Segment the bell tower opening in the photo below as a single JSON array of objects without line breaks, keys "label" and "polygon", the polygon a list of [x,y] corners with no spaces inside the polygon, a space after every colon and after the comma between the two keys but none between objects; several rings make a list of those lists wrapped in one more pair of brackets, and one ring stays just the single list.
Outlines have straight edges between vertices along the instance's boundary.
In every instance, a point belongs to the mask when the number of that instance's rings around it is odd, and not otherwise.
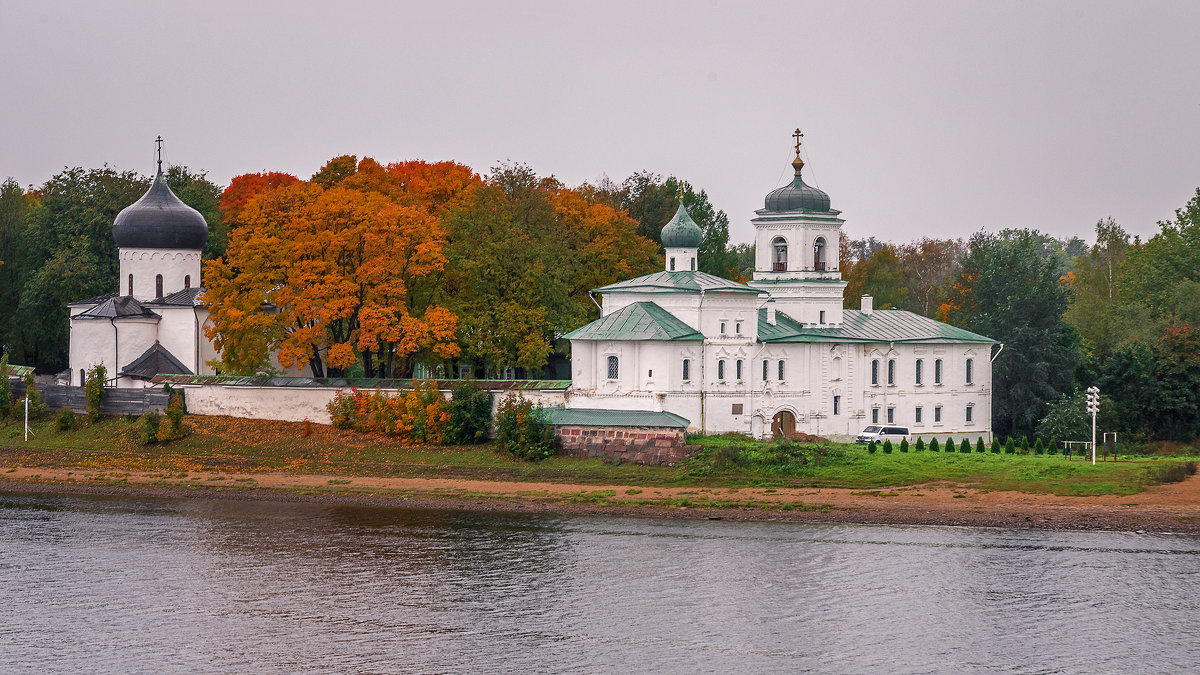
[{"label": "bell tower opening", "polygon": [[787,271],[787,241],[782,237],[777,237],[772,241],[773,263],[773,271]]}]

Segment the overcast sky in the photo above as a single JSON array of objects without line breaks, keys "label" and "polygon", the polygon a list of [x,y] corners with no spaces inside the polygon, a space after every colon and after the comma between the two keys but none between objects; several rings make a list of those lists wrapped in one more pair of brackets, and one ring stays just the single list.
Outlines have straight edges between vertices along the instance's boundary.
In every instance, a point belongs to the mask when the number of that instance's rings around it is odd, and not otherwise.
[{"label": "overcast sky", "polygon": [[277,169],[307,178],[331,156],[348,153],[389,161],[454,159],[482,172],[508,158],[572,185],[645,169],[685,177],[729,214],[733,241],[751,241],[750,219],[766,193],[790,179],[793,128],[805,131],[806,180],[828,192],[850,235],[902,242],[926,236],[958,237],[1014,225],[1091,240],[1095,221],[1111,215],[1131,233],[1149,236],[1196,192],[1200,175],[1200,2],[800,2],[320,2],[58,2],[0,0],[0,60],[4,95],[0,101],[0,175],[37,185],[68,165],[153,171],[153,138],[164,136],[166,161],[204,170],[221,185],[240,173]]}]

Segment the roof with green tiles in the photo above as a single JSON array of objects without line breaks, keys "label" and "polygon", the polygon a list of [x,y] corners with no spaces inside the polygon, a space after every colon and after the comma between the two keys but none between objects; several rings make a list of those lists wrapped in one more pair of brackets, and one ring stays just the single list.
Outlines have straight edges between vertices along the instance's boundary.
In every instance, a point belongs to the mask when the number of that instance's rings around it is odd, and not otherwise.
[{"label": "roof with green tiles", "polygon": [[676,340],[680,341],[693,340],[703,340],[704,336],[653,302],[636,302],[565,335],[565,338],[573,340]]},{"label": "roof with green tiles", "polygon": [[842,326],[823,328],[806,327],[782,312],[776,312],[776,325],[766,323],[766,309],[759,309],[759,341],[766,342],[903,342],[996,344],[995,340],[908,311],[898,310],[875,310],[868,314],[855,310],[844,310]]},{"label": "roof with green tiles", "polygon": [[692,293],[722,291],[753,293],[757,294],[763,292],[746,285],[699,271],[683,271],[669,272],[663,271],[593,289],[597,292],[614,292],[625,291],[648,292],[683,292]]},{"label": "roof with green tiles", "polygon": [[625,410],[548,408],[550,423],[557,426],[609,426],[632,427],[686,428],[690,425],[689,420],[673,413],[661,412]]},{"label": "roof with green tiles", "polygon": [[[421,380],[411,379],[343,378],[331,377],[325,378],[272,376],[268,375],[246,376],[192,375],[160,374],[150,380],[157,384],[238,386],[257,387],[329,387],[369,389],[410,389]],[[468,379],[442,379],[434,381],[441,390],[451,389],[463,383],[468,383],[486,391],[531,390],[565,390],[570,388],[571,380],[490,380]]]}]

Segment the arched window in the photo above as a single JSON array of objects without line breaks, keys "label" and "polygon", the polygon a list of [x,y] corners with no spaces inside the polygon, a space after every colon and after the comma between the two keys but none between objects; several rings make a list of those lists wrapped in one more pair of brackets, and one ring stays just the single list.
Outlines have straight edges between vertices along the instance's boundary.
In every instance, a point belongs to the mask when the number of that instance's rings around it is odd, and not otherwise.
[{"label": "arched window", "polygon": [[787,271],[787,244],[785,239],[781,237],[775,237],[772,242],[773,266],[773,271]]},{"label": "arched window", "polygon": [[725,361],[725,359],[718,360],[718,372],[717,379],[722,382],[725,378]]},{"label": "arched window", "polygon": [[922,381],[923,359],[917,359],[915,363],[915,385],[921,385]]},{"label": "arched window", "polygon": [[765,383],[769,378],[769,360],[763,360],[762,365],[762,378]]},{"label": "arched window", "polygon": [[938,385],[942,384],[942,359],[936,359],[934,366],[934,384]]},{"label": "arched window", "polygon": [[607,356],[607,378],[611,380],[619,378],[619,362],[617,356]]},{"label": "arched window", "polygon": [[690,359],[683,359],[682,376],[683,381],[690,381]]},{"label": "arched window", "polygon": [[186,289],[191,289],[190,275],[185,275],[184,282],[184,288]]},{"label": "arched window", "polygon": [[818,237],[814,243],[814,270],[821,271],[825,270],[825,255],[826,243],[824,237]]},{"label": "arched window", "polygon": [[965,365],[965,383],[969,385],[973,383],[973,358],[967,358]]},{"label": "arched window", "polygon": [[740,382],[743,378],[743,360],[740,359],[736,361],[736,379]]},{"label": "arched window", "polygon": [[888,385],[895,385],[895,359],[888,359],[887,381]]},{"label": "arched window", "polygon": [[871,363],[871,385],[879,385],[879,373],[880,363],[878,359],[874,359]]},{"label": "arched window", "polygon": [[784,362],[783,360],[779,360],[778,363],[778,374],[777,372],[779,382],[785,380]]},{"label": "arched window", "polygon": [[133,294],[133,275],[129,273],[128,278],[128,291],[127,295],[132,296]]},{"label": "arched window", "polygon": [[156,276],[156,298],[160,298],[163,297],[163,276],[160,274]]}]

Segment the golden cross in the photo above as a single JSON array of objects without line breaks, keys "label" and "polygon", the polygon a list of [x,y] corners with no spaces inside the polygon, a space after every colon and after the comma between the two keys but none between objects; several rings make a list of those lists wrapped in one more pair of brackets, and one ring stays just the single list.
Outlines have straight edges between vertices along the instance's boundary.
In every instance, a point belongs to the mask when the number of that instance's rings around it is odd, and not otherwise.
[{"label": "golden cross", "polygon": [[802,139],[804,135],[798,127],[792,135],[796,139],[795,143],[795,147],[796,155],[799,156],[800,152],[800,148],[802,143],[801,139]]},{"label": "golden cross", "polygon": [[684,195],[684,189],[682,181],[678,182],[678,198],[683,201]]}]

